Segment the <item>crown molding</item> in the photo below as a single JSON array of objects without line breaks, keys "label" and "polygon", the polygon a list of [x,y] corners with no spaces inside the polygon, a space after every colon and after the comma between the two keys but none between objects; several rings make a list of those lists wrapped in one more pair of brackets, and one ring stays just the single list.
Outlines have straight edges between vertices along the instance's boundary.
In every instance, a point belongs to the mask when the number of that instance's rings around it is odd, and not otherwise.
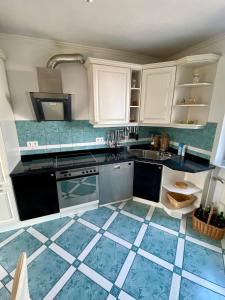
[{"label": "crown molding", "polygon": [[63,53],[67,53],[71,51],[81,52],[83,54],[90,57],[90,52],[92,57],[102,58],[116,60],[120,60],[129,62],[140,63],[146,63],[157,62],[161,61],[157,58],[153,57],[143,54],[129,51],[114,49],[97,47],[93,46],[79,44],[70,42],[66,42],[57,40],[33,37],[21,35],[2,33],[0,33],[0,40],[2,39],[12,41],[10,40],[15,40],[27,42],[45,46],[49,44],[53,47],[55,47],[56,54]]},{"label": "crown molding", "polygon": [[[211,38],[196,44],[192,46],[169,57],[168,60],[176,59],[184,57],[189,55],[200,51],[204,51],[207,48],[216,44],[224,41],[225,43],[225,33],[222,33]],[[216,54],[222,54],[218,52],[217,52]],[[210,50],[209,52],[211,52]]]}]

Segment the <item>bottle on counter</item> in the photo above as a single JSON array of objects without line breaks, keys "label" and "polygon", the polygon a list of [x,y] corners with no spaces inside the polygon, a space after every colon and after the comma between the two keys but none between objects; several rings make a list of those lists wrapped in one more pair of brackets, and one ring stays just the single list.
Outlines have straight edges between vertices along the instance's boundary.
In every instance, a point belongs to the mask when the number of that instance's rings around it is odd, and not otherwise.
[{"label": "bottle on counter", "polygon": [[182,159],[185,155],[187,146],[184,144],[183,145],[181,155]]},{"label": "bottle on counter", "polygon": [[178,148],[178,154],[180,157],[182,153],[182,149],[184,144],[183,143],[179,143]]}]

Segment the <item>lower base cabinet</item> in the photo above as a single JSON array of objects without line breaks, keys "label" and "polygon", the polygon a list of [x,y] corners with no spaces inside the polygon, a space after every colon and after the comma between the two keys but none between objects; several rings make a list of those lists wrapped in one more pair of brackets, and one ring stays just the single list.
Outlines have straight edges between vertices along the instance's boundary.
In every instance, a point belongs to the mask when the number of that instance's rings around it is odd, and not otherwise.
[{"label": "lower base cabinet", "polygon": [[0,225],[6,223],[4,222],[9,222],[15,219],[11,205],[10,195],[10,191],[6,189],[7,190],[4,190],[0,191],[0,208],[1,206],[0,213]]},{"label": "lower base cabinet", "polygon": [[55,173],[51,172],[46,173],[34,174],[29,174],[13,177],[12,179],[16,200],[20,219],[21,221],[39,217],[57,213],[59,212],[59,207],[57,189]]},{"label": "lower base cabinet", "polygon": [[135,161],[134,166],[134,179],[133,194],[134,196],[155,202],[159,202],[161,186],[162,169],[162,165],[149,163],[150,162]]}]

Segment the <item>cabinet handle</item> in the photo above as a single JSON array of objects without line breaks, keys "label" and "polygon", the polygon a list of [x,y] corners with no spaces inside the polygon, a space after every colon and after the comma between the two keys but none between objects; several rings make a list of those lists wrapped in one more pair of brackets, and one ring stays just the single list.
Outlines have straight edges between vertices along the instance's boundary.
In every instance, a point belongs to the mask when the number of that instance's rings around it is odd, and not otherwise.
[{"label": "cabinet handle", "polygon": [[114,169],[120,169],[120,165],[116,165],[118,166],[114,166]]},{"label": "cabinet handle", "polygon": [[54,174],[50,174],[51,177],[54,177]]}]

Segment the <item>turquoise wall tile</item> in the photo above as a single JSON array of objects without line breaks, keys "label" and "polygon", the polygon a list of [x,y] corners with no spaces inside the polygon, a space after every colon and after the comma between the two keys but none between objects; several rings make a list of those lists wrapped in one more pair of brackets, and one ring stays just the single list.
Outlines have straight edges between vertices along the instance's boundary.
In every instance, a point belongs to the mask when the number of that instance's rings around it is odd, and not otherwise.
[{"label": "turquoise wall tile", "polygon": [[164,133],[168,133],[172,141],[177,142],[181,142],[191,146],[210,151],[212,150],[215,134],[217,126],[217,123],[207,123],[205,127],[201,129],[182,129],[178,128],[160,127],[154,127],[148,128],[150,133],[156,133],[160,134]]},{"label": "turquoise wall tile", "polygon": [[[16,124],[20,147],[27,146],[27,141],[38,141],[39,145],[53,145],[95,142],[97,137],[105,137],[108,130],[119,130],[123,127],[101,128],[95,128],[86,120],[80,120],[71,122],[61,121],[49,121],[45,122],[27,121],[16,121]],[[217,123],[207,123],[207,125],[202,129],[195,130],[164,127],[157,127],[139,126],[139,138],[148,138],[153,133],[161,134],[165,132],[169,134],[172,141],[177,142],[182,142],[188,145],[210,151],[211,152],[217,125]],[[71,151],[71,147],[65,147],[62,149],[55,149],[39,150],[23,151],[22,154],[26,154],[46,152],[67,151]],[[96,146],[91,146],[75,147],[74,150],[90,149],[97,148],[103,148],[107,146],[103,145],[98,145]],[[194,152],[189,150],[189,152],[205,158],[210,158],[207,155]],[[144,142],[142,141],[129,142],[126,145],[141,144]],[[149,141],[145,142],[149,144]]]}]

